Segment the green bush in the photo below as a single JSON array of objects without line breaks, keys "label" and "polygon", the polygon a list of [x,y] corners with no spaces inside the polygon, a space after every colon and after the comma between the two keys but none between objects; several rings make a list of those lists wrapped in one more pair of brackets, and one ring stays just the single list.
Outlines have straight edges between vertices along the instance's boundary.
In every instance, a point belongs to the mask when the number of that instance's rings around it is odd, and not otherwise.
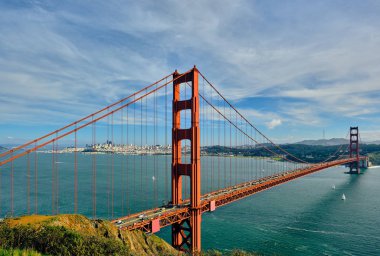
[{"label": "green bush", "polygon": [[33,228],[30,226],[17,226],[12,228],[6,225],[0,225],[0,246],[7,249],[16,248],[26,249],[27,248],[32,248],[44,254],[57,255],[121,255],[129,255],[129,249],[120,241],[108,238],[89,236],[84,236],[74,231],[69,230],[64,227],[52,226],[44,226],[37,229]]},{"label": "green bush", "polygon": [[0,247],[0,256],[41,256],[41,254],[33,250],[28,249],[24,250],[16,249],[1,249]]}]

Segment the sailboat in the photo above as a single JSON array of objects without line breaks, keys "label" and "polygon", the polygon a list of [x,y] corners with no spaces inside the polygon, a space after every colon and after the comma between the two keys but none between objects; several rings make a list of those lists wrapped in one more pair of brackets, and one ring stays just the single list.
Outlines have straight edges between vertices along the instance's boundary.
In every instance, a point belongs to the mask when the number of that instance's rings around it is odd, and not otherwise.
[{"label": "sailboat", "polygon": [[336,189],[336,188],[334,184],[332,186],[333,191],[334,190]]},{"label": "sailboat", "polygon": [[342,200],[346,200],[346,197],[344,193],[342,196]]}]

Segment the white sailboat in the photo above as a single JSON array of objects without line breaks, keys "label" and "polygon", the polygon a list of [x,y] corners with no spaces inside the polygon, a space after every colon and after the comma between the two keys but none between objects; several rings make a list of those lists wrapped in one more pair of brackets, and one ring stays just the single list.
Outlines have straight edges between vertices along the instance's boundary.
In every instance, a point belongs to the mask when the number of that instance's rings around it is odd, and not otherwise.
[{"label": "white sailboat", "polygon": [[332,186],[333,191],[334,190],[336,189],[336,188],[334,184]]},{"label": "white sailboat", "polygon": [[346,200],[346,197],[344,193],[342,196],[342,200]]}]

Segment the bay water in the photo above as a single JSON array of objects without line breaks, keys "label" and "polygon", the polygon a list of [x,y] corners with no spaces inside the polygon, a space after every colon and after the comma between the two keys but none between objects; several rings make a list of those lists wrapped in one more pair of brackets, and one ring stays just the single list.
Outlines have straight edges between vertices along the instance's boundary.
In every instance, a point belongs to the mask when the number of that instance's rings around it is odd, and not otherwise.
[{"label": "bay water", "polygon": [[[343,174],[348,170],[340,166],[327,169],[273,188],[220,208],[211,213],[205,213],[202,217],[202,248],[228,251],[236,248],[268,255],[380,255],[380,167],[369,168],[360,175]],[[161,205],[170,199],[170,174],[171,156],[110,155],[102,154],[95,155],[85,154],[78,154],[78,212],[90,217],[111,219]],[[36,213],[40,214],[63,213],[74,213],[74,154],[56,154],[53,160],[52,154],[37,153],[37,181],[35,178],[34,155],[14,162],[14,210],[13,215],[17,216]],[[202,157],[202,193],[281,171],[284,163],[274,163],[270,161],[235,157]],[[0,169],[0,213],[2,217],[11,215],[11,168],[8,164]],[[93,215],[93,192],[94,170],[96,174],[96,216]],[[157,235],[170,242],[170,228],[164,228]],[[51,180],[55,175],[58,182],[54,185]],[[183,195],[188,196],[189,185]],[[346,200],[341,200],[342,194],[346,194]],[[55,172],[51,172],[54,165]]]}]

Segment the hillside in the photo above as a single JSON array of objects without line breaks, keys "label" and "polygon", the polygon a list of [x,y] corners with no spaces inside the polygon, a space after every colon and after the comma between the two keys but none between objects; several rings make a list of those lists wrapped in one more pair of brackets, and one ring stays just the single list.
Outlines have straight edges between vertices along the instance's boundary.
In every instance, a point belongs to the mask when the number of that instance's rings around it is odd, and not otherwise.
[{"label": "hillside", "polygon": [[154,235],[149,236],[142,232],[138,231],[122,231],[108,221],[98,220],[92,220],[80,215],[65,215],[51,216],[33,215],[17,218],[7,219],[0,223],[0,248],[7,249],[17,248],[22,249],[31,249],[45,255],[178,255],[178,252],[163,240]]},{"label": "hillside", "polygon": [[349,144],[349,140],[341,138],[334,138],[330,139],[326,139],[310,140],[305,140],[298,142],[292,144],[298,144],[314,146],[333,146],[345,144]]}]

